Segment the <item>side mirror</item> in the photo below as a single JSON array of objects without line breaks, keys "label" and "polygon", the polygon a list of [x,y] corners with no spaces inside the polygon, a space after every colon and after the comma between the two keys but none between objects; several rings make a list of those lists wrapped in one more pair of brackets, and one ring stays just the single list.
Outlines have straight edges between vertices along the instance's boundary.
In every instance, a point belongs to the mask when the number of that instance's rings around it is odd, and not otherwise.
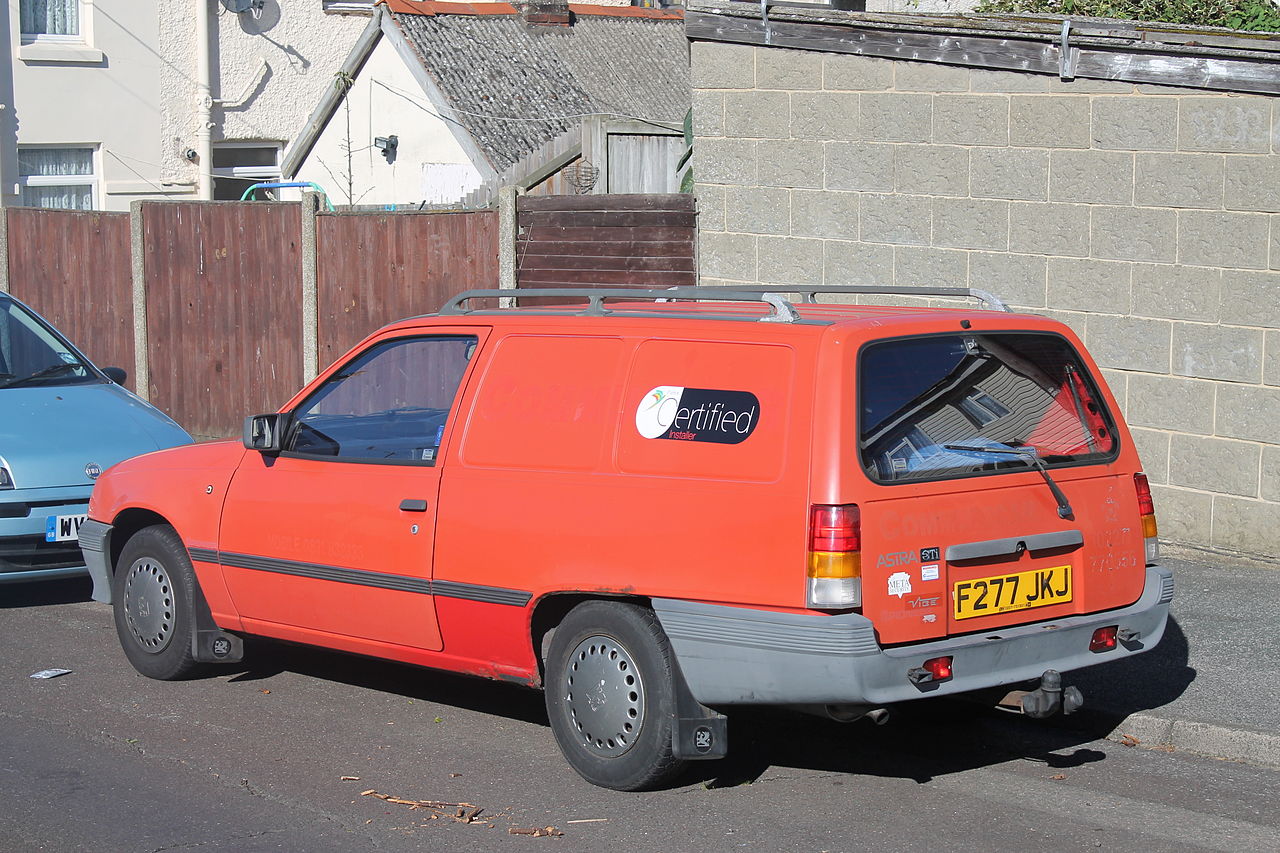
[{"label": "side mirror", "polygon": [[124,385],[127,379],[128,374],[123,368],[115,367],[106,367],[101,370],[113,383],[120,385]]},{"label": "side mirror", "polygon": [[282,450],[283,433],[287,422],[287,414],[264,414],[247,417],[244,422],[242,442],[247,449],[256,450],[266,454],[276,454]]}]

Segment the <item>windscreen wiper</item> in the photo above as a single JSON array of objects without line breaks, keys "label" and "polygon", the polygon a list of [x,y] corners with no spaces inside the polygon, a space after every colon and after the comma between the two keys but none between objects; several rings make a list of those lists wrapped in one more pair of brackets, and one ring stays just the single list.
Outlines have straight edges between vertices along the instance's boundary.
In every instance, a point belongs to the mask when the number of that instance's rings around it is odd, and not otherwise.
[{"label": "windscreen wiper", "polygon": [[15,387],[30,381],[46,378],[72,370],[78,369],[80,365],[67,363],[59,363],[44,368],[29,375],[0,382],[0,388]]},{"label": "windscreen wiper", "polygon": [[1000,454],[1014,456],[1027,461],[1041,474],[1049,487],[1057,503],[1057,512],[1060,518],[1065,519],[1070,518],[1073,514],[1073,510],[1066,496],[1051,477],[1045,464],[1033,450],[1020,449],[1011,447],[996,447],[955,444],[945,444],[944,449],[967,452]]}]

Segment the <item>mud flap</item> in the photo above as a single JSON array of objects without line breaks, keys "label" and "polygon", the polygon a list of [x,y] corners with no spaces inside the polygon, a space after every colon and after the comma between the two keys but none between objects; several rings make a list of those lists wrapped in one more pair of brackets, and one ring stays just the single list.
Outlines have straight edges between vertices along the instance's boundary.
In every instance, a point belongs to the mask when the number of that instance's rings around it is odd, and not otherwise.
[{"label": "mud flap", "polygon": [[677,663],[673,658],[672,664],[676,708],[672,728],[673,756],[686,760],[707,760],[723,758],[728,752],[728,740],[727,717],[699,703],[690,690]]},{"label": "mud flap", "polygon": [[192,656],[195,661],[210,663],[229,663],[238,662],[243,659],[243,642],[240,637],[225,631],[218,627],[213,619],[211,612],[197,583],[193,593],[193,609],[196,620],[195,629],[192,633]]}]

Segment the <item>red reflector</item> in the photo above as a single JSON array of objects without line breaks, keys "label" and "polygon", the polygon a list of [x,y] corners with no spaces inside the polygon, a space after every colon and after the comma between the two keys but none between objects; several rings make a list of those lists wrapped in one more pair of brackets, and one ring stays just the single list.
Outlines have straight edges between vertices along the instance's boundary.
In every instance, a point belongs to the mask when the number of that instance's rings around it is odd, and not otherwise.
[{"label": "red reflector", "polygon": [[1150,487],[1147,478],[1144,473],[1135,473],[1134,477],[1137,495],[1139,511],[1139,515],[1154,515],[1154,504]]},{"label": "red reflector", "polygon": [[1107,626],[1094,630],[1089,647],[1090,651],[1097,652],[1107,651],[1116,648],[1117,644],[1117,634],[1118,626]]},{"label": "red reflector", "polygon": [[952,656],[948,656],[926,660],[922,667],[933,674],[934,680],[944,680],[952,677]]},{"label": "red reflector", "polygon": [[854,552],[860,550],[860,512],[858,506],[854,504],[845,505],[811,505],[810,527],[811,535],[809,551],[840,552]]}]

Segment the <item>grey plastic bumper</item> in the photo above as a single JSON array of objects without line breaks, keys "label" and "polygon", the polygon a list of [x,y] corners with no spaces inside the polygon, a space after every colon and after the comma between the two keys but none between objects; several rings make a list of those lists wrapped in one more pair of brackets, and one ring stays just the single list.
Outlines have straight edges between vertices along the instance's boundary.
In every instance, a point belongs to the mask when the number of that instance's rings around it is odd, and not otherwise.
[{"label": "grey plastic bumper", "polygon": [[[832,615],[781,613],[657,598],[651,603],[671,642],[683,674],[698,701],[711,706],[729,704],[884,704],[1013,684],[1037,678],[1048,668],[1065,672],[1137,654],[1155,647],[1163,635],[1173,594],[1173,573],[1161,566],[1149,566],[1143,594],[1135,604],[1119,609],[900,647],[883,648],[877,643],[872,621],[859,614]],[[953,679],[916,685],[906,673],[929,658],[952,655]],[[1113,624],[1135,637],[1102,654],[1088,651],[1094,629]]]},{"label": "grey plastic bumper", "polygon": [[111,578],[108,553],[109,542],[112,526],[88,518],[80,527],[78,538],[80,548],[93,583],[92,600],[110,604],[112,599]]}]

